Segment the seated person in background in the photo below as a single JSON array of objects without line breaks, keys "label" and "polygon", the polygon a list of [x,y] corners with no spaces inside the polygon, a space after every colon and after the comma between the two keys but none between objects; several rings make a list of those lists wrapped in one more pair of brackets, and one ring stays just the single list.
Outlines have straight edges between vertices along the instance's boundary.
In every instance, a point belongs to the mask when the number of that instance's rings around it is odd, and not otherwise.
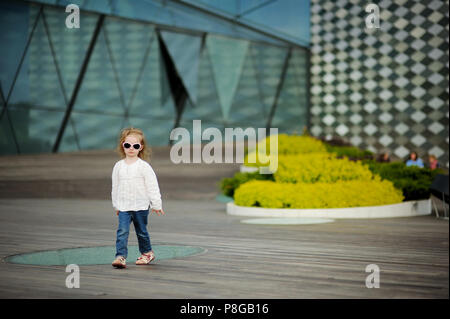
[{"label": "seated person in background", "polygon": [[406,166],[417,166],[423,168],[424,166],[423,161],[420,159],[415,151],[412,151],[409,156],[409,158],[406,163]]},{"label": "seated person in background", "polygon": [[431,154],[429,156],[429,168],[432,170],[436,169],[440,167],[440,165],[435,155]]},{"label": "seated person in background", "polygon": [[383,152],[385,153],[380,154],[377,159],[377,162],[384,162],[386,163],[390,162],[390,156],[388,152]]}]

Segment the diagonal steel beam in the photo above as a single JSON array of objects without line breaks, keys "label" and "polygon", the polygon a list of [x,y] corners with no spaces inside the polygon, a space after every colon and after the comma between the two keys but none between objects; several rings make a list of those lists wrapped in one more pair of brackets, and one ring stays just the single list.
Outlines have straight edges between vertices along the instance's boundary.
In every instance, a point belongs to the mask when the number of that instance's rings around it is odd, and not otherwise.
[{"label": "diagonal steel beam", "polygon": [[188,2],[184,0],[171,0],[171,1],[188,8],[196,10],[200,12],[214,17],[225,21],[230,22],[238,26],[243,27],[252,31],[277,40],[287,44],[290,46],[294,46],[305,50],[309,50],[308,46],[309,44],[306,40],[300,39],[304,44],[300,44],[286,38],[275,32],[269,32],[261,29],[257,27],[251,25],[241,20],[237,20],[234,16],[230,15],[220,14],[204,7],[198,4],[192,2]]},{"label": "diagonal steel beam", "polygon": [[21,58],[12,83],[7,96],[5,102],[4,106],[0,114],[0,121],[7,109],[8,103],[10,98],[20,71],[26,55],[32,39],[36,28],[40,17],[43,12],[43,6],[41,5],[37,16],[35,21],[31,32]]},{"label": "diagonal steel beam", "polygon": [[120,84],[120,81],[118,73],[116,66],[116,62],[113,53],[111,49],[111,43],[109,39],[107,28],[106,25],[103,29],[103,34],[104,34],[107,51],[110,58],[112,70],[113,70],[114,77],[119,94],[122,107],[126,114],[127,110],[125,98],[122,88]]},{"label": "diagonal steel beam", "polygon": [[[188,94],[186,89],[179,75],[178,74],[174,63],[163,40],[159,30],[157,28],[157,38],[159,42],[160,46],[160,51],[162,58],[162,63],[164,63],[165,69],[169,83],[170,89],[175,105],[176,111],[176,115],[175,122],[173,128],[178,127],[181,120],[182,115],[188,99]],[[169,143],[170,145],[174,142],[169,139]]]},{"label": "diagonal steel beam", "polygon": [[278,104],[278,100],[281,92],[281,90],[284,84],[289,63],[292,53],[293,49],[291,46],[285,59],[283,67],[280,81],[278,85],[275,97],[270,112],[267,122],[266,127],[267,130],[269,130],[271,125],[272,119],[274,115],[276,108]]},{"label": "diagonal steel beam", "polygon": [[278,1],[276,0],[267,0],[266,2],[262,3],[259,4],[243,12],[236,15],[235,16],[236,19],[238,19],[252,12],[268,5],[272,3]]},{"label": "diagonal steel beam", "polygon": [[[48,25],[45,13],[45,9],[42,13],[42,15],[44,26],[46,32],[50,47],[56,71],[58,77],[58,81],[60,85],[63,95],[65,103],[65,107],[67,110],[68,103],[68,99],[65,86],[59,66],[58,60],[56,55],[56,51],[54,48],[53,41],[51,35],[50,29]],[[78,137],[75,129],[74,124],[72,119],[70,119],[70,123],[72,127],[74,135],[78,150],[81,150],[80,145]]]},{"label": "diagonal steel beam", "polygon": [[42,16],[44,27],[46,33],[50,48],[54,64],[56,69],[56,73],[58,78],[58,81],[62,90],[63,95],[66,106],[67,108],[68,101],[64,83],[62,77],[58,61],[51,36],[45,13],[43,10],[42,15]]},{"label": "diagonal steel beam", "polygon": [[2,86],[0,81],[0,97],[2,101],[3,105],[5,102],[5,98],[4,96]]},{"label": "diagonal steel beam", "polygon": [[76,83],[75,87],[68,105],[62,122],[59,130],[57,138],[53,147],[53,151],[54,153],[58,151],[64,132],[72,112],[75,103],[88,66],[94,47],[96,43],[105,18],[105,14],[99,15],[99,17],[85,57],[79,74]]},{"label": "diagonal steel beam", "polygon": [[145,52],[141,67],[137,77],[129,100],[126,106],[126,116],[129,116],[128,115],[136,94],[146,65],[151,51],[151,47],[152,47],[154,41],[156,41],[155,38],[156,31],[154,30],[151,37]]}]

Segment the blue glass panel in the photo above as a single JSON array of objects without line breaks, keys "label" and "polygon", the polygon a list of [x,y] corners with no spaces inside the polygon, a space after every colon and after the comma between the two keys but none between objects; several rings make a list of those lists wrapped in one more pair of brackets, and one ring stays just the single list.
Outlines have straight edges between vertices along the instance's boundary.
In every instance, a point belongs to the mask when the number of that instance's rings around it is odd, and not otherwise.
[{"label": "blue glass panel", "polygon": [[287,49],[272,46],[256,44],[251,45],[252,60],[256,69],[259,90],[261,99],[264,106],[263,110],[265,115],[269,115],[272,106],[275,98],[277,89],[281,80],[282,70],[287,54]]},{"label": "blue glass panel", "polygon": [[265,111],[262,96],[258,86],[258,77],[251,52],[249,49],[249,54],[247,54],[242,70],[239,82],[230,111],[228,124],[232,125],[234,127],[240,127],[244,128],[249,127],[265,127],[266,120],[268,115]]},{"label": "blue glass panel", "polygon": [[33,2],[41,3],[46,4],[57,5],[59,1],[60,0],[34,0]]},{"label": "blue glass panel", "polygon": [[[70,3],[78,4],[83,13],[86,10],[138,20],[151,22],[165,26],[174,26],[202,32],[207,32],[248,39],[262,41],[279,45],[286,46],[286,43],[266,35],[259,32],[253,31],[246,27],[239,26],[232,21],[227,21],[212,14],[203,12],[180,2],[153,0],[138,1],[112,0],[81,0],[73,1],[66,0],[62,1],[57,1],[56,5],[65,6]],[[220,2],[220,6],[224,6],[227,9],[234,11],[243,6],[238,0]],[[260,28],[251,21],[244,21],[253,27]],[[278,30],[268,29],[269,33],[277,34]],[[228,14],[227,18],[233,18],[234,15]],[[190,2],[195,4],[195,0]],[[36,2],[46,2],[44,1],[35,1]]]},{"label": "blue glass panel", "polygon": [[[27,58],[29,89],[28,95],[22,96],[20,88],[15,86],[12,92],[10,103],[11,105],[18,104],[25,104],[36,108],[65,110],[66,106],[66,101],[64,97],[64,93],[61,87],[47,34],[44,25],[43,17],[41,16],[38,22],[31,41],[27,54]],[[24,69],[25,65],[21,67]]]},{"label": "blue glass panel", "polygon": [[72,112],[71,118],[74,122],[77,135],[79,140],[81,150],[94,149],[114,149],[118,141],[118,137],[121,129],[122,129],[123,117],[103,114],[99,115],[95,114]]},{"label": "blue glass panel", "polygon": [[[65,7],[70,4],[75,4],[80,7],[80,9],[97,12],[107,14],[112,14],[113,11],[111,5],[111,1],[109,0],[57,0],[57,5],[60,5]],[[68,15],[69,13],[65,14]],[[41,1],[43,0],[38,0]]]},{"label": "blue glass panel", "polygon": [[196,9],[187,7],[179,3],[169,2],[168,9],[170,11],[173,18],[173,25],[178,27],[197,30],[203,32],[207,32],[240,38],[263,41],[281,45],[286,45],[286,44],[257,32],[252,31],[247,28],[239,26],[232,22],[221,19],[206,13],[204,13]]},{"label": "blue glass panel", "polygon": [[129,124],[134,127],[140,128],[144,132],[146,139],[147,143],[151,146],[160,146],[169,145],[170,132],[173,128],[174,124],[174,119],[158,120],[147,119],[145,118],[129,117]]},{"label": "blue glass panel", "polygon": [[166,4],[162,4],[157,1],[145,0],[147,1],[131,1],[115,0],[113,6],[113,10],[114,14],[124,17],[145,21],[149,21],[162,24],[169,25],[173,25],[174,21],[173,14],[166,8],[170,5]]},{"label": "blue glass panel", "polygon": [[167,32],[162,31],[161,33],[162,37],[175,64],[178,73],[191,99],[195,104],[197,100],[197,85],[198,69],[201,41],[201,37],[193,36],[179,33]]},{"label": "blue glass panel", "polygon": [[[147,48],[145,50],[144,63],[140,72],[139,81],[134,89],[129,103],[129,111],[131,115],[150,117],[155,115],[154,111],[162,108],[163,104],[161,98],[161,81],[160,64],[159,43],[153,30],[150,34],[152,35],[152,39],[146,41]],[[171,108],[168,112],[174,112]]]},{"label": "blue glass panel", "polygon": [[257,10],[263,6],[268,5],[277,0],[245,0],[243,1],[239,0],[239,14],[244,14],[252,11]]},{"label": "blue glass panel", "polygon": [[[247,1],[252,2],[256,0],[252,0],[245,0],[243,5],[240,0],[229,0],[225,1],[209,0],[182,0],[185,2],[189,2],[195,4],[201,4],[205,5],[205,6],[215,10],[219,10],[229,14],[236,15],[241,11],[241,6],[243,6]],[[258,1],[265,1],[263,0],[257,0]]]},{"label": "blue glass panel", "polygon": [[51,152],[57,136],[62,120],[64,116],[64,112],[58,111],[50,111],[38,109],[32,109],[24,107],[8,107],[8,111],[10,115],[11,122],[22,154],[28,153]]},{"label": "blue glass panel", "polygon": [[[133,126],[143,130],[148,143],[153,146],[169,145],[169,140],[170,132],[175,123],[176,111],[172,97],[170,93],[169,85],[164,67],[164,63],[160,62],[159,44],[156,39],[152,42],[149,54],[135,98],[130,109],[131,116],[123,123],[123,127]],[[163,100],[162,94],[162,90],[166,93]]]},{"label": "blue glass panel", "polygon": [[[284,0],[282,1],[274,1],[265,6],[260,7],[260,8],[249,13],[244,16],[245,19],[269,27],[278,31],[302,40],[305,44],[309,43],[309,1],[305,0]],[[278,14],[274,14],[275,11]]]},{"label": "blue glass panel", "polygon": [[214,123],[223,123],[223,119],[221,107],[214,79],[214,76],[208,51],[205,47],[201,53],[201,57],[199,65],[198,84],[198,99],[195,105],[188,103],[186,106],[182,115],[182,120],[185,122],[191,122],[197,119]]},{"label": "blue glass panel", "polygon": [[[113,10],[112,6],[114,2],[115,1],[107,0],[84,0],[82,4],[82,8],[85,10],[104,13],[105,14],[112,14]],[[71,1],[73,0],[64,0],[70,3],[75,3]]]},{"label": "blue glass panel", "polygon": [[14,140],[12,129],[7,117],[7,116],[6,112],[3,117],[0,120],[0,155],[15,154],[17,153],[17,151]]},{"label": "blue glass panel", "polygon": [[123,95],[125,107],[130,105],[137,83],[141,80],[142,70],[146,65],[147,51],[155,38],[154,28],[148,24],[140,23],[136,23],[122,19],[109,17],[105,19],[104,30],[105,39],[107,38],[110,51],[110,60],[116,71],[117,79],[120,85],[120,89]]},{"label": "blue glass panel", "polygon": [[176,2],[161,2],[154,0],[148,0],[144,1],[118,1],[115,6],[115,14],[133,19],[148,21],[159,24],[184,28],[201,32],[208,32],[256,40],[264,41],[280,45],[286,45],[283,42],[245,28],[203,12]]},{"label": "blue glass panel", "polygon": [[215,82],[220,101],[224,119],[227,122],[231,105],[238,83],[241,74],[242,68],[249,44],[249,42],[243,40],[239,40],[223,37],[209,35],[206,40],[206,44],[210,55]]},{"label": "blue glass panel", "polygon": [[113,65],[111,61],[111,52],[108,48],[103,29],[99,34],[93,51],[79,92],[74,107],[74,111],[88,111],[101,112],[107,114],[123,115],[125,111],[125,107],[123,97],[119,85],[117,75],[114,71]]},{"label": "blue glass panel", "polygon": [[161,104],[164,105],[170,99],[172,99],[172,95],[166,68],[165,63],[162,56],[160,54],[159,59],[159,66],[160,78],[161,98]]},{"label": "blue glass panel", "polygon": [[[281,1],[275,0],[232,0],[226,1],[204,0],[181,0],[184,2],[206,10],[248,26],[245,30],[249,31],[249,28],[256,29],[274,36],[279,37],[303,46],[309,46],[309,0],[285,0]],[[254,36],[243,30],[239,30],[240,35],[235,34],[235,36],[247,38],[255,40]],[[233,35],[230,33],[223,33],[229,35]]]},{"label": "blue glass panel", "polygon": [[281,1],[273,0],[237,0],[233,1],[199,0],[182,0],[205,8],[214,12],[220,12],[229,17],[236,17],[240,21],[280,36],[280,32],[284,33],[285,38],[293,38],[300,40],[300,44],[308,45],[310,37],[309,32],[309,0],[285,0]]},{"label": "blue glass panel", "polygon": [[56,58],[63,82],[64,89],[69,100],[71,96],[90,42],[98,19],[98,15],[86,12],[82,12],[80,24],[80,29],[71,29],[64,27],[66,15],[61,13],[61,10],[51,7],[45,7],[44,11],[49,29],[50,37],[55,52]]},{"label": "blue glass panel", "polygon": [[[2,43],[2,53],[0,56],[0,82],[5,99],[6,99],[11,88],[13,80],[19,65],[20,60],[25,49],[29,34],[36,19],[38,11],[34,9],[38,6],[29,6],[28,4],[20,2],[0,2],[0,43]],[[15,88],[17,95],[23,100],[28,100],[29,84],[27,75],[28,65],[27,57],[23,62],[21,70],[15,84]]]},{"label": "blue glass panel", "polygon": [[75,125],[73,119],[69,119],[69,121],[65,129],[63,138],[61,140],[58,151],[61,152],[67,152],[76,151],[80,150],[79,145],[78,138],[76,134],[76,130]]},{"label": "blue glass panel", "polygon": [[[202,135],[206,128],[217,128],[221,131],[222,141],[224,141],[225,131],[225,125],[215,122],[211,122],[207,120],[201,120],[200,124],[194,132],[193,123],[192,121],[181,120],[179,127],[185,128],[189,132],[190,138],[190,142],[194,144],[201,144],[201,143],[205,144],[211,142],[212,138],[209,140],[202,140]],[[180,140],[174,140],[174,142],[178,142]],[[191,157],[192,159],[192,152]]]},{"label": "blue glass panel", "polygon": [[298,50],[294,50],[290,59],[286,75],[280,95],[275,113],[270,126],[279,128],[279,133],[296,133],[300,134],[307,123],[307,110],[308,106],[307,93],[307,55],[302,51]]}]

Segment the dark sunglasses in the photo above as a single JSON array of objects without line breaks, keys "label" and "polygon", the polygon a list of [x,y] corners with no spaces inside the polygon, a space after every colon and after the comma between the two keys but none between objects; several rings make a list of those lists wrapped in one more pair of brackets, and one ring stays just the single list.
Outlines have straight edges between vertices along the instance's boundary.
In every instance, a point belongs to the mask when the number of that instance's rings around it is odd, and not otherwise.
[{"label": "dark sunglasses", "polygon": [[123,147],[126,149],[131,148],[129,147],[133,146],[133,148],[137,150],[138,149],[141,147],[141,144],[137,143],[132,145],[129,143],[123,143]]}]

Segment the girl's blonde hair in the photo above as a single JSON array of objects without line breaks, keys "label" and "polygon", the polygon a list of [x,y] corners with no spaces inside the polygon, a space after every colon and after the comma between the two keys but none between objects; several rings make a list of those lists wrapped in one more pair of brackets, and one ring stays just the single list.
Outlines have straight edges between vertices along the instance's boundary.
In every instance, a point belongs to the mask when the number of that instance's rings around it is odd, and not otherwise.
[{"label": "girl's blonde hair", "polygon": [[140,152],[139,151],[138,157],[144,160],[149,161],[150,159],[151,151],[150,146],[147,146],[147,144],[143,131],[137,128],[129,127],[131,128],[126,128],[121,131],[119,138],[118,145],[116,150],[122,158],[125,158],[126,156],[125,152],[123,148],[123,142],[124,144],[126,138],[130,135],[134,135],[138,137],[143,148]]}]

